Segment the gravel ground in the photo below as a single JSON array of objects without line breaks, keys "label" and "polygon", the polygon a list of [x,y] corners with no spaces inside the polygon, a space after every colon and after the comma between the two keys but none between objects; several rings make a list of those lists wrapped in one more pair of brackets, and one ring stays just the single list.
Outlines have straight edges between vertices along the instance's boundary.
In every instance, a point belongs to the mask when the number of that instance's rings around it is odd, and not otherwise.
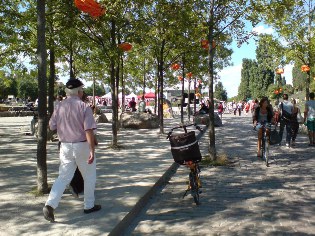
[{"label": "gravel ground", "polygon": [[[247,117],[235,117],[230,115],[223,118],[224,127],[216,128],[216,145],[219,152],[227,154],[233,163],[232,165],[223,167],[203,166],[201,172],[202,184],[201,205],[196,206],[191,196],[182,198],[184,191],[187,187],[188,171],[185,167],[180,167],[170,181],[152,200],[130,227],[126,235],[243,235],[315,235],[315,189],[314,185],[315,175],[315,160],[314,147],[308,147],[307,143],[308,139],[303,135],[298,136],[296,148],[290,148],[275,146],[271,147],[271,160],[270,167],[266,167],[264,163],[256,158],[256,133],[251,130],[251,119]],[[205,153],[207,143],[201,142],[201,148]]]}]

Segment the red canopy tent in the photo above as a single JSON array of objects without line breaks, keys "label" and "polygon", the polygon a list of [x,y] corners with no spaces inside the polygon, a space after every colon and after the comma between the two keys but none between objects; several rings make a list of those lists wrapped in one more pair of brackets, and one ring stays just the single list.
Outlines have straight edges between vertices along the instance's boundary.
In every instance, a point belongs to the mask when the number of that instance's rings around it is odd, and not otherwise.
[{"label": "red canopy tent", "polygon": [[[145,99],[146,105],[149,105],[149,101],[154,101],[155,97],[156,97],[154,92],[148,92],[150,93],[146,93],[144,97]],[[141,99],[142,97],[142,95],[139,95],[138,98]]]},{"label": "red canopy tent", "polygon": [[[153,98],[154,100],[155,96],[155,93],[151,92],[145,94],[145,98],[149,99],[147,98]],[[142,97],[141,95],[140,97]]]}]

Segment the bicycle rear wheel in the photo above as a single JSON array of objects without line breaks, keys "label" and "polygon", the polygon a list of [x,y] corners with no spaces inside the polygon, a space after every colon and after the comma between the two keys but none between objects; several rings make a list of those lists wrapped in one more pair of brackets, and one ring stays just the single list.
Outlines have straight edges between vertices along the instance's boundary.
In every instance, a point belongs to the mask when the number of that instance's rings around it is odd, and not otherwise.
[{"label": "bicycle rear wheel", "polygon": [[197,172],[196,170],[191,170],[190,175],[189,173],[190,188],[191,194],[193,198],[196,205],[198,205],[200,204],[199,193],[198,179]]}]

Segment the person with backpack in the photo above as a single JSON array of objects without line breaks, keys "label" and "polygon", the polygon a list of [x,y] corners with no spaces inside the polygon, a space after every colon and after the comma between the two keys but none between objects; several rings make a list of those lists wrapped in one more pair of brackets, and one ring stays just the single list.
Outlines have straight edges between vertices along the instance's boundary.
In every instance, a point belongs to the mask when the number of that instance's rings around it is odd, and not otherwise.
[{"label": "person with backpack", "polygon": [[304,119],[304,123],[307,127],[309,136],[309,146],[314,146],[315,144],[315,107],[314,92],[311,92],[309,95],[310,100],[305,103]]},{"label": "person with backpack", "polygon": [[283,102],[280,102],[278,108],[279,113],[280,111],[280,126],[279,135],[282,141],[283,136],[284,128],[286,128],[286,147],[290,147],[290,143],[292,135],[291,128],[292,113],[293,109],[293,105],[288,99],[288,94],[283,94]]}]

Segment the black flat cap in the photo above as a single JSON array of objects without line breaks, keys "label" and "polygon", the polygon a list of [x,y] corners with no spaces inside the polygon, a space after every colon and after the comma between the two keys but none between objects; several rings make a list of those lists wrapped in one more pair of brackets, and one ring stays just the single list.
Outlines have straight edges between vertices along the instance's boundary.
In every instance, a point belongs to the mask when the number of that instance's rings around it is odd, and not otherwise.
[{"label": "black flat cap", "polygon": [[71,79],[66,83],[66,87],[69,89],[72,89],[77,88],[84,85],[79,79]]}]

